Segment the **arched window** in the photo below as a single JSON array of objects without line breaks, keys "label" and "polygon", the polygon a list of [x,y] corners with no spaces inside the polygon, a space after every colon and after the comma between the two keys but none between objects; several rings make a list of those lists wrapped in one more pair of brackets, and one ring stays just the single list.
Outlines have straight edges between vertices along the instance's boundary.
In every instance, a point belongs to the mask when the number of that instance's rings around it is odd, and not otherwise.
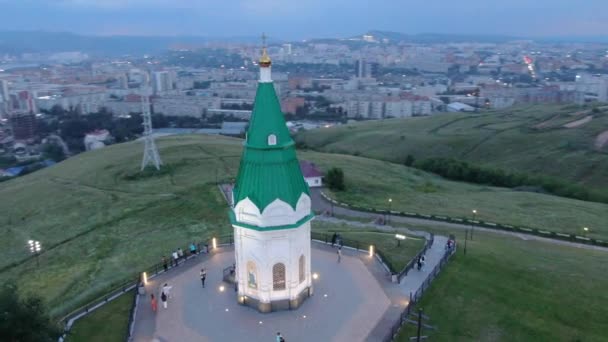
[{"label": "arched window", "polygon": [[276,135],[272,134],[271,133],[268,137],[268,145],[272,146],[277,144],[277,140]]},{"label": "arched window", "polygon": [[299,282],[302,283],[305,279],[305,259],[304,255],[301,255],[299,259]]},{"label": "arched window", "polygon": [[273,290],[284,290],[286,287],[286,274],[285,265],[282,263],[278,263],[273,266]]},{"label": "arched window", "polygon": [[247,264],[247,277],[248,287],[255,289],[257,288],[257,271],[256,264],[252,261],[248,261]]}]

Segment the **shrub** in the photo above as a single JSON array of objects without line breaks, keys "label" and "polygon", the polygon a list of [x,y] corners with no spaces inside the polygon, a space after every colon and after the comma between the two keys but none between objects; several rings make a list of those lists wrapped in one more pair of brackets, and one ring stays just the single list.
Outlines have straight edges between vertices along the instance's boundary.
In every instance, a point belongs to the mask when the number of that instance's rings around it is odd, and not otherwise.
[{"label": "shrub", "polygon": [[520,173],[510,173],[502,170],[483,167],[472,165],[466,162],[445,158],[430,158],[414,162],[414,167],[430,172],[435,173],[449,179],[454,180],[503,187],[514,188],[518,190],[533,189],[534,192],[542,192],[542,190],[548,193],[560,196],[589,201],[605,202],[608,203],[608,196],[590,192],[582,186],[553,178],[544,176],[532,176]]},{"label": "shrub", "polygon": [[341,168],[332,168],[327,171],[327,172],[325,176],[325,181],[329,188],[332,190],[342,191],[345,190],[344,178],[344,174]]}]

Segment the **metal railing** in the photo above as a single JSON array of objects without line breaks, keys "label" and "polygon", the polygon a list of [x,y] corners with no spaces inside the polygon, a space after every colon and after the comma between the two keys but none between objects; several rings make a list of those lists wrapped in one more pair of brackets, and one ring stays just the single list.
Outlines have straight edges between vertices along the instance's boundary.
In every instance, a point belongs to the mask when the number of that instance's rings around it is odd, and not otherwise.
[{"label": "metal railing", "polygon": [[405,277],[411,269],[415,266],[418,259],[419,258],[427,252],[432,246],[434,242],[434,234],[430,232],[430,238],[426,240],[424,248],[411,260],[408,263],[400,273],[399,271],[398,278],[398,282],[400,283],[403,277]]},{"label": "metal railing", "polygon": [[407,321],[408,317],[412,312],[415,305],[420,300],[422,296],[442,269],[446,266],[448,261],[456,253],[456,247],[446,250],[439,263],[432,270],[418,289],[414,294],[410,293],[410,298],[408,303],[400,315],[398,320],[395,322],[387,335],[383,340],[383,342],[387,342],[394,341],[403,325]]},{"label": "metal railing", "polygon": [[[59,322],[64,328],[64,332],[61,338],[64,339],[69,336],[70,331],[75,321],[85,316],[91,312],[131,290],[134,290],[134,297],[138,296],[137,286],[140,284],[142,272],[146,272],[150,278],[165,272],[165,263],[161,261],[139,272],[134,276],[127,277],[128,279],[116,286],[112,286],[110,290],[103,295],[99,296],[74,310],[60,319]],[[207,255],[212,245],[212,239],[196,243],[196,254],[191,254],[189,247],[190,243],[183,249],[184,253],[184,257],[179,259],[176,265],[172,260],[167,259],[167,271],[171,270],[177,267],[186,260],[202,253]],[[132,303],[131,312],[129,316],[129,327],[125,337],[128,342],[130,340],[137,301],[136,297]],[[231,245],[234,243],[233,234],[216,237],[216,245]]]},{"label": "metal railing", "polygon": [[[386,256],[382,250],[378,246],[374,246],[375,250],[375,254],[379,256],[381,260],[388,268],[391,275],[397,275],[399,282],[415,264],[417,258],[425,253],[432,246],[434,239],[434,234],[431,233],[429,238],[427,238],[424,246],[413,259],[411,259],[403,269],[399,272]],[[340,237],[339,241],[335,241],[337,245],[347,246],[355,249],[358,251],[368,251],[369,246],[374,244],[368,242],[364,243],[353,239],[345,239]],[[315,232],[311,232],[311,239],[316,240],[323,241],[328,244],[332,242],[333,234]]]},{"label": "metal railing", "polygon": [[588,244],[597,246],[608,247],[608,241],[567,233],[552,231],[548,231],[535,228],[523,227],[468,218],[466,217],[451,217],[446,215],[428,214],[423,214],[412,212],[403,212],[365,207],[359,206],[337,201],[329,197],[328,195],[321,191],[320,193],[322,197],[333,205],[348,209],[365,212],[373,213],[381,215],[387,215],[407,217],[452,223],[455,224],[468,225],[472,227],[479,227],[497,230],[509,231],[526,234],[534,235],[547,238],[568,241],[576,243]]}]

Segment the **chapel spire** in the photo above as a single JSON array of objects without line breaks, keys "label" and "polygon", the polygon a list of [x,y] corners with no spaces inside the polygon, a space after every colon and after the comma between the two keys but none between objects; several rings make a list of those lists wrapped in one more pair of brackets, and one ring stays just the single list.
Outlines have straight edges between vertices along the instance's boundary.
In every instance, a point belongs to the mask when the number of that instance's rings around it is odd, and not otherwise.
[{"label": "chapel spire", "polygon": [[259,60],[260,70],[260,77],[259,81],[265,83],[272,82],[271,75],[271,59],[268,54],[266,44],[266,37],[264,33],[262,36],[262,54]]}]

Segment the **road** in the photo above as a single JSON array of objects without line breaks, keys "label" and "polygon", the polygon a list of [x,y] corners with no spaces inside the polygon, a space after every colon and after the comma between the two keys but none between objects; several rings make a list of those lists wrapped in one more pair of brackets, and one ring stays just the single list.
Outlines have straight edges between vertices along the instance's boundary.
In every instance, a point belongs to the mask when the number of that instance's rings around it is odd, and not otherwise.
[{"label": "road", "polygon": [[[360,219],[368,219],[372,221],[376,220],[381,214],[359,211],[334,205],[327,201],[321,194],[322,189],[318,188],[311,188],[311,196],[314,211],[321,213],[325,212],[330,213],[333,211],[333,216],[344,217],[348,217]],[[542,237],[534,235],[475,226],[475,231],[479,231],[518,237],[523,240],[533,240],[545,242],[557,245],[561,245],[592,250],[598,250],[608,252],[608,248],[599,246],[554,239]],[[435,220],[391,215],[389,220],[394,223],[399,223],[415,225],[421,229],[425,227],[453,228],[462,230],[471,229],[471,226],[467,224],[461,224]]]}]

